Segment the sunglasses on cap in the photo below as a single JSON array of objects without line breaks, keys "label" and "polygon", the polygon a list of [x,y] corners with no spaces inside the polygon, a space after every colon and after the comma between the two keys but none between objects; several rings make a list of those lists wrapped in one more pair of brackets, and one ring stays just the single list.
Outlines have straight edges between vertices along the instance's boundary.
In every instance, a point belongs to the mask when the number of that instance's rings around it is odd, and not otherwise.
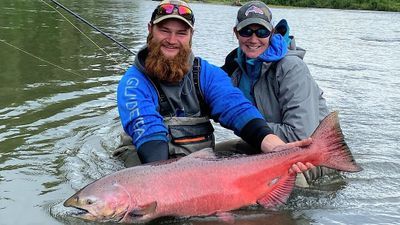
[{"label": "sunglasses on cap", "polygon": [[177,9],[178,14],[184,18],[192,22],[192,23],[194,22],[193,20],[194,18],[193,13],[191,9],[185,6],[181,5],[177,5],[168,3],[169,4],[163,4],[158,6],[157,11],[157,15],[169,15],[174,14],[174,10]]},{"label": "sunglasses on cap", "polygon": [[268,37],[271,33],[267,28],[262,27],[258,29],[254,30],[249,27],[245,27],[238,31],[238,32],[240,36],[245,37],[250,37],[254,34],[253,33],[259,38],[264,38]]}]

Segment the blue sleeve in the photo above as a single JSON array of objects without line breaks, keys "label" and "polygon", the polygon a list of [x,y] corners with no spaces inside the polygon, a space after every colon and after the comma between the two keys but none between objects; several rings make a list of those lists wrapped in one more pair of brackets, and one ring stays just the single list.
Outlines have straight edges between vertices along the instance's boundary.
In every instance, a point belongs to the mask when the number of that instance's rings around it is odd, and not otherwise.
[{"label": "blue sleeve", "polygon": [[205,60],[201,60],[201,67],[200,82],[205,101],[209,105],[211,112],[211,116],[215,121],[220,123],[222,126],[234,131],[236,135],[240,135],[242,128],[253,119],[264,119],[255,106],[253,106],[251,102],[247,100],[239,89],[233,86],[229,77],[222,69],[216,66],[210,64]]},{"label": "blue sleeve", "polygon": [[130,135],[136,148],[140,148],[141,145],[147,142],[156,140],[168,142],[167,133],[167,129],[163,123],[163,119],[157,110],[158,104],[158,95],[148,78],[133,66],[125,74],[119,82],[117,93],[117,102],[120,119],[125,132]]}]

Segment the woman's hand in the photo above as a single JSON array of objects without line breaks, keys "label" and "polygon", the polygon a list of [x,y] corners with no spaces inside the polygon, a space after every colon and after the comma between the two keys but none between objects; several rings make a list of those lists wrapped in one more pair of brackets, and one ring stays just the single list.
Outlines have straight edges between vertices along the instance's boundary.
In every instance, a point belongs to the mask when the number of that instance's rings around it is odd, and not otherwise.
[{"label": "woman's hand", "polygon": [[303,140],[286,143],[280,139],[277,135],[272,134],[268,134],[270,135],[265,136],[261,144],[261,151],[265,153],[271,152],[274,151],[279,151],[296,147],[305,147],[311,144],[313,139],[309,138],[303,139]]},{"label": "woman's hand", "polygon": [[289,172],[292,172],[301,173],[313,168],[314,168],[316,167],[312,164],[308,162],[307,161],[304,165],[302,162],[298,162],[294,164],[293,164],[291,168],[290,167]]},{"label": "woman's hand", "polygon": [[[297,147],[305,147],[311,144],[313,139],[309,138],[298,141],[287,143],[283,142],[279,137],[273,134],[270,134],[265,137],[262,142],[261,146],[261,150],[265,153],[279,151]],[[315,168],[315,167],[312,163],[306,162],[305,164],[301,162],[296,162],[298,163],[293,164],[291,168],[290,167],[289,172],[292,172],[301,173],[310,169]]]}]

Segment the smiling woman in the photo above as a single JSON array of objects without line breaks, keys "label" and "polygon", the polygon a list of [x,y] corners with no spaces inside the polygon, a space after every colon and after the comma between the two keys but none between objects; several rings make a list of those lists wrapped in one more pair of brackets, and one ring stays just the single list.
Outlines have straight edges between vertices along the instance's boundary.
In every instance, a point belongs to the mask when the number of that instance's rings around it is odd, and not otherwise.
[{"label": "smiling woman", "polygon": [[256,24],[251,24],[239,30],[235,29],[235,33],[239,43],[239,47],[247,57],[255,59],[260,55],[269,47],[270,41],[270,35],[273,31],[270,31],[266,28],[260,25]]},{"label": "smiling woman", "polygon": [[[314,80],[302,59],[305,51],[292,46],[290,50],[286,39],[280,34],[275,34],[275,30],[272,25],[272,13],[268,6],[260,1],[252,1],[245,4],[238,10],[236,24],[233,29],[240,45],[227,56],[223,69],[231,76],[233,84],[238,87],[251,102],[256,106],[276,135],[286,142],[291,142],[307,138],[312,134],[319,123],[329,112],[322,91]],[[317,177],[335,172],[326,168],[316,168],[298,176],[297,185],[303,187],[308,187]]]}]

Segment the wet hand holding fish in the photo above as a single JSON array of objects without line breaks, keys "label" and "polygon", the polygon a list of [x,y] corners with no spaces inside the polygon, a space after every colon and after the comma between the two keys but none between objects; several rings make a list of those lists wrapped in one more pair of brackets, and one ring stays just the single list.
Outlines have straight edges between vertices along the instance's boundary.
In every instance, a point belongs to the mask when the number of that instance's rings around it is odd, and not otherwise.
[{"label": "wet hand holding fish", "polygon": [[83,213],[79,217],[89,220],[122,222],[126,223],[145,222],[163,216],[205,216],[225,212],[258,203],[268,208],[285,203],[293,189],[296,177],[296,173],[288,171],[294,163],[301,162],[309,162],[316,166],[323,166],[349,172],[357,172],[361,170],[354,160],[348,147],[344,140],[339,124],[337,112],[330,114],[324,119],[311,137],[313,141],[311,145],[304,147],[283,147],[281,151],[257,155],[226,158],[216,158],[210,149],[200,151],[174,161],[170,161],[162,164],[151,164],[128,168],[114,173],[97,180],[83,188],[64,202],[64,206],[81,209]]}]

